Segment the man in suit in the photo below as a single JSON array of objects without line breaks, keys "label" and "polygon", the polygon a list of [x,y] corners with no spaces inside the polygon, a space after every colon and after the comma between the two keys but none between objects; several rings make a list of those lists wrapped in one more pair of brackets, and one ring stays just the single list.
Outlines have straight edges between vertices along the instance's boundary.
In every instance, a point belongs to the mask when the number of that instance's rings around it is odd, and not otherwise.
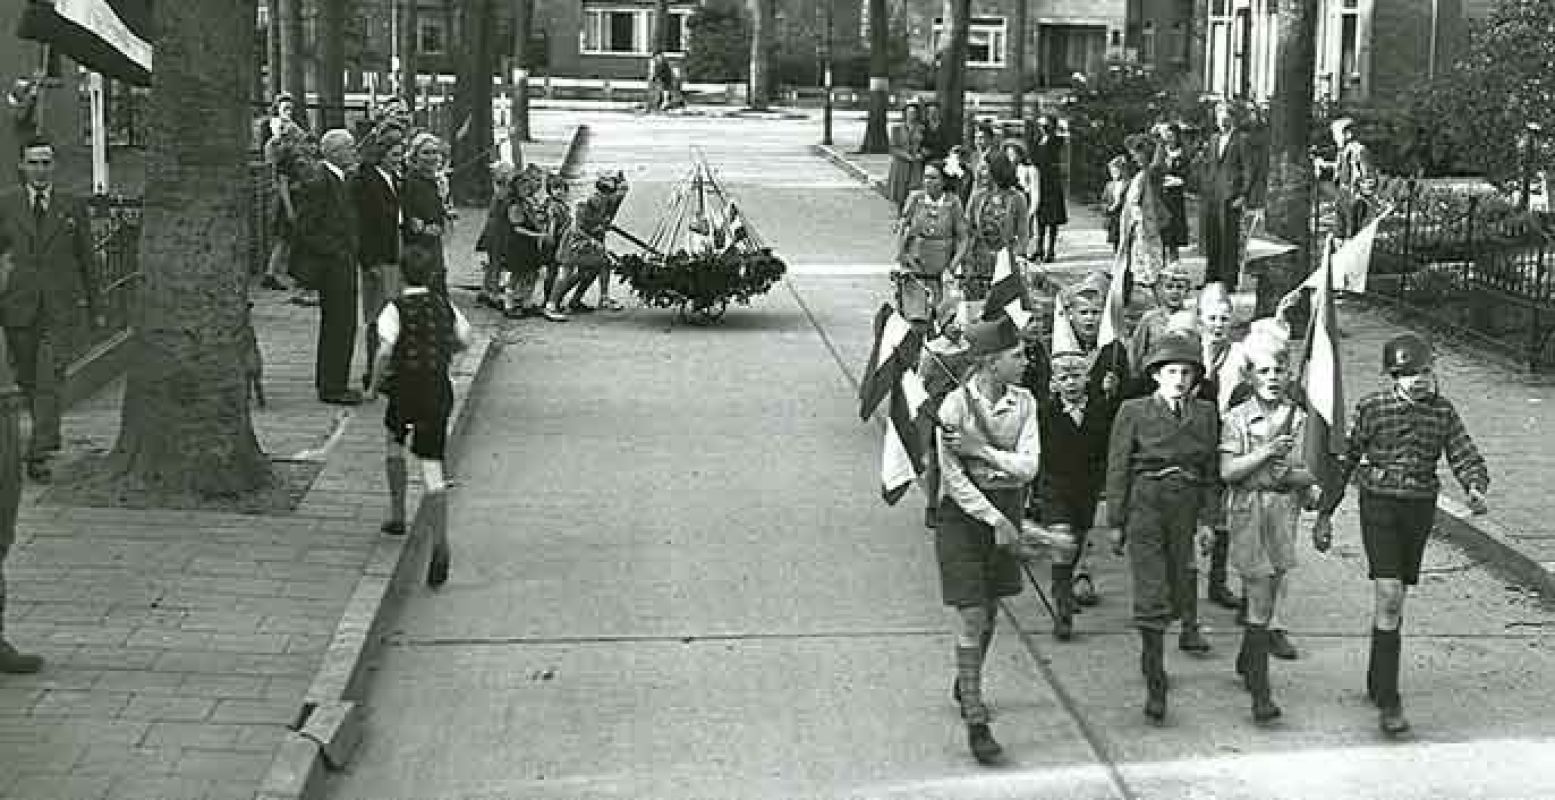
[{"label": "man in suit", "polygon": [[321,311],[316,354],[315,383],[320,401],[341,405],[361,404],[363,394],[349,386],[357,323],[358,276],[356,262],[359,251],[357,209],[347,178],[356,161],[356,143],[350,132],[333,128],[320,138],[321,165],[317,177],[303,187],[292,254],[298,268],[319,291]]},{"label": "man in suit", "polygon": [[1235,114],[1231,105],[1223,101],[1215,106],[1216,129],[1200,154],[1200,247],[1206,259],[1205,283],[1220,282],[1229,290],[1235,291],[1240,265],[1241,218],[1254,173],[1251,149],[1244,134],[1237,130]]},{"label": "man in suit", "polygon": [[362,377],[363,389],[371,384],[372,355],[377,349],[376,321],[385,304],[399,293],[402,284],[400,227],[402,218],[399,190],[400,172],[405,150],[401,135],[397,128],[379,127],[361,147],[362,163],[352,177],[351,184],[359,226],[357,260],[360,270],[360,294],[362,318],[366,333],[367,370]]},{"label": "man in suit", "polygon": [[48,139],[35,135],[24,142],[20,150],[19,170],[22,188],[0,200],[0,236],[11,243],[12,274],[0,299],[0,320],[8,339],[10,365],[29,406],[33,426],[25,457],[29,477],[41,483],[50,480],[49,455],[60,449],[61,390],[66,370],[56,351],[56,343],[83,308],[94,323],[102,326],[95,307],[95,259],[85,201],[54,186],[54,149]]}]

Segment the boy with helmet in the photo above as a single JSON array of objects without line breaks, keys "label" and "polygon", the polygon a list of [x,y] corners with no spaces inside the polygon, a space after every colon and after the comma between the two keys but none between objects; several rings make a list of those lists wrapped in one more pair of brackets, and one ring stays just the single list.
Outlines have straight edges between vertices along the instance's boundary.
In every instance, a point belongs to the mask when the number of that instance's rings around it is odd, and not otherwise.
[{"label": "boy with helmet", "polygon": [[1182,618],[1179,648],[1194,653],[1209,649],[1198,629],[1196,610],[1197,573],[1194,551],[1195,534],[1217,509],[1219,422],[1215,403],[1195,397],[1193,391],[1203,372],[1201,344],[1196,336],[1184,332],[1164,336],[1146,357],[1144,367],[1158,385],[1151,395],[1124,401],[1116,417],[1110,439],[1107,467],[1108,524],[1112,531],[1115,552],[1121,552],[1126,542],[1133,587],[1134,618],[1142,639],[1141,667],[1149,690],[1144,713],[1154,724],[1165,721],[1167,678],[1164,668],[1163,637],[1172,619]]},{"label": "boy with helmet", "polygon": [[1271,700],[1268,666],[1273,644],[1269,624],[1281,595],[1280,587],[1287,572],[1295,566],[1295,534],[1298,518],[1316,478],[1303,464],[1292,462],[1291,456],[1304,431],[1306,413],[1287,397],[1287,350],[1282,340],[1267,336],[1250,337],[1242,348],[1245,378],[1252,388],[1252,397],[1234,407],[1223,416],[1219,448],[1221,476],[1226,485],[1225,503],[1230,565],[1242,577],[1246,608],[1246,624],[1236,667],[1253,697],[1252,717],[1261,724],[1278,718],[1282,711]]},{"label": "boy with helmet", "polygon": [[1430,344],[1415,333],[1406,333],[1389,340],[1382,349],[1383,370],[1394,379],[1391,388],[1367,396],[1358,401],[1345,455],[1341,460],[1342,481],[1325,493],[1313,531],[1315,547],[1325,552],[1331,542],[1333,512],[1342,499],[1344,484],[1357,472],[1360,524],[1375,600],[1366,694],[1379,708],[1381,731],[1392,736],[1409,730],[1398,688],[1403,607],[1408,587],[1417,584],[1424,549],[1433,525],[1439,484],[1436,467],[1444,453],[1454,474],[1465,490],[1474,513],[1485,513],[1489,476],[1486,463],[1474,444],[1453,404],[1439,393],[1433,371],[1434,356]]}]

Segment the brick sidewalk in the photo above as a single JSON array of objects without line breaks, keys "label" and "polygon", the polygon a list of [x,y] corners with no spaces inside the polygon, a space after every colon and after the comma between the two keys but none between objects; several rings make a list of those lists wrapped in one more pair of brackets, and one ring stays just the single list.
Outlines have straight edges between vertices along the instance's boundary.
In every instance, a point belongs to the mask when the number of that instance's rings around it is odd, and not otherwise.
[{"label": "brick sidewalk", "polygon": [[[288,293],[254,289],[254,322],[266,366],[267,409],[253,411],[260,446],[274,458],[289,458],[324,444],[339,425],[344,431],[296,512],[260,516],[186,511],[148,511],[39,505],[44,487],[29,486],[24,495],[16,546],[8,561],[7,636],[24,649],[41,653],[49,662],[37,676],[0,676],[0,797],[19,800],[253,798],[289,723],[293,721],[348,600],[368,563],[386,504],[382,483],[381,402],[348,409],[318,402],[312,376],[317,309],[288,304]],[[70,409],[63,422],[68,455],[109,450],[117,437],[122,379]],[[449,250],[453,284],[473,283],[469,253],[484,214],[467,210],[456,224]],[[467,393],[478,347],[456,362],[455,395]],[[467,312],[482,340],[491,338],[482,315]],[[352,373],[359,376],[365,364],[359,352]]]},{"label": "brick sidewalk", "polygon": [[[1445,394],[1453,400],[1491,468],[1491,515],[1471,518],[1461,504],[1462,492],[1443,462],[1441,469],[1445,489],[1438,526],[1483,558],[1508,571],[1552,600],[1555,594],[1555,498],[1538,489],[1555,463],[1550,445],[1555,439],[1555,382],[1523,372],[1503,359],[1467,344],[1430,334],[1438,350],[1437,370]],[[1384,385],[1380,376],[1381,348],[1386,339],[1411,328],[1408,318],[1386,306],[1361,299],[1345,299],[1340,304],[1341,349],[1347,405]],[[1093,269],[1111,269],[1111,253],[1105,239],[1102,217],[1092,208],[1071,198],[1068,205],[1070,224],[1060,229],[1058,261],[1044,270],[1063,284]],[[889,171],[890,156],[853,154],[833,149],[823,155],[879,188]],[[1234,299],[1241,317],[1247,318],[1254,303],[1250,292],[1238,292]],[[1203,261],[1190,247],[1183,252],[1183,262],[1202,276]]]}]

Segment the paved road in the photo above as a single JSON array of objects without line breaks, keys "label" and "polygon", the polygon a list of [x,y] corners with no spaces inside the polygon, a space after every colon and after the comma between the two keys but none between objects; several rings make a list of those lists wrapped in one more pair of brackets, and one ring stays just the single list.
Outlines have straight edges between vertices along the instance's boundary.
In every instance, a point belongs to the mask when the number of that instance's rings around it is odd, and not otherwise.
[{"label": "paved road", "polygon": [[1076,644],[1054,645],[1033,596],[1019,597],[1004,610],[1028,630],[1003,629],[987,670],[997,730],[1015,762],[1008,769],[978,770],[967,755],[947,689],[952,650],[916,496],[889,510],[877,501],[878,428],[857,422],[849,377],[867,357],[870,312],[883,296],[889,210],[883,200],[805,153],[816,123],[647,119],[621,115],[538,115],[534,159],[554,161],[567,125],[584,120],[596,127],[595,163],[624,166],[636,184],[622,217],[628,229],[645,229],[696,142],[797,274],[714,329],[670,324],[667,312],[643,310],[558,324],[514,323],[459,461],[453,578],[441,592],[415,591],[401,611],[370,688],[368,737],[354,765],[330,783],[332,798],[794,798],[802,797],[1435,798],[1555,797],[1555,769],[1544,755],[1555,727],[1555,700],[1543,689],[1555,672],[1542,630],[1555,620],[1450,547],[1437,543],[1409,622],[1404,689],[1417,734],[1405,743],[1382,743],[1360,692],[1369,590],[1352,517],[1342,517],[1335,554],[1309,557],[1297,580],[1291,618],[1304,660],[1275,666],[1276,691],[1288,714],[1277,728],[1255,729],[1230,671],[1235,639],[1227,614],[1210,613],[1217,654],[1201,661],[1169,655],[1174,681],[1172,724],[1162,731],[1141,724],[1135,641],[1126,623],[1121,564],[1102,559],[1103,604],[1082,616]]}]

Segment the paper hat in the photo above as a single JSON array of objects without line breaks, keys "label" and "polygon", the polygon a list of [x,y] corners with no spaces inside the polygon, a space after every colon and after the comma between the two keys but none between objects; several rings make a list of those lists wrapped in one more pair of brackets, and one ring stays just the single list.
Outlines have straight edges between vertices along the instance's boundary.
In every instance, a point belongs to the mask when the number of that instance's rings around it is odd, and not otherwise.
[{"label": "paper hat", "polygon": [[1205,284],[1199,295],[1197,306],[1201,309],[1216,305],[1222,305],[1234,308],[1230,295],[1225,284],[1218,281]]},{"label": "paper hat", "polygon": [[1019,331],[1012,320],[1007,316],[1001,316],[995,320],[976,322],[966,328],[966,337],[970,345],[968,355],[974,357],[994,354],[1022,346]]},{"label": "paper hat", "polygon": [[1054,308],[1050,354],[1054,357],[1067,354],[1084,354],[1085,350],[1081,345],[1065,302],[1062,296],[1055,296],[1054,301]]}]

